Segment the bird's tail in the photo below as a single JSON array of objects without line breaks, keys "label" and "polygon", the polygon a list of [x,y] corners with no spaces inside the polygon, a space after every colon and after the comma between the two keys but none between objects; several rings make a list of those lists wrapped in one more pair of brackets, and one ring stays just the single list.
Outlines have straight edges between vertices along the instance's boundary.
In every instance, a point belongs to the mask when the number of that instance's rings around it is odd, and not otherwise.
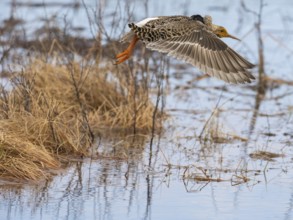
[{"label": "bird's tail", "polygon": [[130,31],[128,32],[124,35],[122,37],[120,40],[121,43],[127,43],[131,42],[132,38],[133,40],[134,32]]}]

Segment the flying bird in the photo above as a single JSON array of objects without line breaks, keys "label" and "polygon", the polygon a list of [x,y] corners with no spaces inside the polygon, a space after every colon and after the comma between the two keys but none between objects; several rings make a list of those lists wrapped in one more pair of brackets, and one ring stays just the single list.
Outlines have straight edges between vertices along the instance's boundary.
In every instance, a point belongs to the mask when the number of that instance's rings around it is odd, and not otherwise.
[{"label": "flying bird", "polygon": [[229,83],[249,83],[256,78],[248,71],[255,66],[241,56],[220,39],[225,37],[240,40],[234,36],[229,34],[225,28],[212,23],[212,17],[207,15],[203,17],[199,15],[183,16],[163,16],[147,18],[137,23],[131,23],[128,25],[131,30],[122,37],[121,42],[131,42],[126,50],[116,56],[116,64],[120,64],[130,57],[136,44],[139,40],[143,42],[147,48],[164,53],[191,64],[211,76],[216,77]]}]

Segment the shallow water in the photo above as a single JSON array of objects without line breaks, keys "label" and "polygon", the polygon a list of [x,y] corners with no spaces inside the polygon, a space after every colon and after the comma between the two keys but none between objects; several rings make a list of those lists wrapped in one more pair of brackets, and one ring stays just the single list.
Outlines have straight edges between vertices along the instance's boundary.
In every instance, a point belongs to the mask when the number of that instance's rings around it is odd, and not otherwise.
[{"label": "shallow water", "polygon": [[[293,87],[283,84],[267,91],[265,99],[261,101],[259,109],[255,108],[256,103],[256,90],[247,85],[240,86],[228,85],[213,78],[194,81],[199,72],[187,64],[181,70],[178,66],[181,62],[171,59],[168,82],[164,85],[169,88],[165,98],[165,109],[170,116],[165,124],[165,131],[161,137],[155,137],[152,146],[147,138],[134,143],[131,149],[118,144],[122,140],[102,141],[98,151],[118,152],[122,155],[129,155],[120,159],[88,159],[72,163],[69,167],[57,174],[52,180],[38,184],[18,185],[2,182],[0,194],[0,219],[177,219],[293,219],[293,117]],[[217,23],[229,28],[229,31],[243,39],[240,43],[231,40],[224,40],[230,45],[253,62],[257,62],[257,50],[256,33],[250,30],[254,25],[256,18],[242,9],[239,1],[199,1],[187,1],[183,3],[176,1],[165,5],[160,1],[149,0],[147,11],[142,3],[131,3],[135,17],[139,20],[143,19],[146,13],[150,16],[176,14],[211,14]],[[266,71],[270,77],[293,81],[292,66],[293,35],[292,22],[293,3],[289,0],[268,1],[263,14],[263,36],[265,48]],[[220,110],[214,114],[208,127],[216,126],[220,139],[203,142],[197,139],[217,105]],[[253,159],[248,155],[258,150],[282,154],[272,160]],[[85,25],[87,21],[83,10],[79,10],[75,25]],[[105,14],[109,15],[117,1],[106,1]],[[245,1],[246,6],[254,10],[258,10],[258,1]],[[45,9],[47,13],[65,13],[61,7]],[[32,19],[40,13],[39,9],[30,9],[36,13],[30,13],[27,19]],[[20,8],[17,13],[22,19],[28,8]],[[216,181],[199,181],[198,177],[208,177]],[[203,136],[209,137],[211,130],[205,130]],[[86,25],[84,35],[91,34]],[[87,0],[88,5],[94,7],[95,3]],[[121,34],[118,30],[111,35]],[[0,6],[10,7],[2,2]],[[258,113],[256,118],[252,118],[254,113]],[[247,143],[240,139],[248,139]],[[257,67],[254,71],[257,76]]]}]

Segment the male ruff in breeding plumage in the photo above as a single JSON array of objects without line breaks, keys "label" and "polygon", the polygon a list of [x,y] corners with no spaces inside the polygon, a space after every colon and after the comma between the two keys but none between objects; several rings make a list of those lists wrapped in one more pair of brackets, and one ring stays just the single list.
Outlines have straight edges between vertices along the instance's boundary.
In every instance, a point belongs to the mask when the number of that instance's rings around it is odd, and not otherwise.
[{"label": "male ruff in breeding plumage", "polygon": [[186,16],[163,16],[144,19],[136,24],[132,23],[129,24],[130,31],[122,38],[121,42],[131,42],[126,50],[116,56],[116,64],[120,64],[130,57],[137,41],[140,40],[145,44],[146,48],[164,53],[189,63],[210,75],[216,77],[229,83],[250,83],[255,77],[248,71],[255,66],[248,61],[232,49],[219,38],[227,37],[239,40],[239,39],[229,34],[224,27],[213,24],[211,16],[207,16],[203,17],[199,15],[194,15],[190,17]]}]

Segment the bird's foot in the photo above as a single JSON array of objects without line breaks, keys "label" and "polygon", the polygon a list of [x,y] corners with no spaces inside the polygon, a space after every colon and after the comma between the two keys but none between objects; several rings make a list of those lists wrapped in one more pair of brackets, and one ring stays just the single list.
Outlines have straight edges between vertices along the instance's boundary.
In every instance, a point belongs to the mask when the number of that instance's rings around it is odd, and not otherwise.
[{"label": "bird's foot", "polygon": [[117,65],[124,62],[125,61],[131,56],[131,51],[130,51],[127,49],[121,53],[119,53],[116,57],[116,62],[115,64]]},{"label": "bird's foot", "polygon": [[133,50],[135,46],[135,45],[139,39],[135,34],[127,49],[121,53],[116,56],[116,62],[115,64],[117,65],[124,62],[125,61],[132,55]]}]

